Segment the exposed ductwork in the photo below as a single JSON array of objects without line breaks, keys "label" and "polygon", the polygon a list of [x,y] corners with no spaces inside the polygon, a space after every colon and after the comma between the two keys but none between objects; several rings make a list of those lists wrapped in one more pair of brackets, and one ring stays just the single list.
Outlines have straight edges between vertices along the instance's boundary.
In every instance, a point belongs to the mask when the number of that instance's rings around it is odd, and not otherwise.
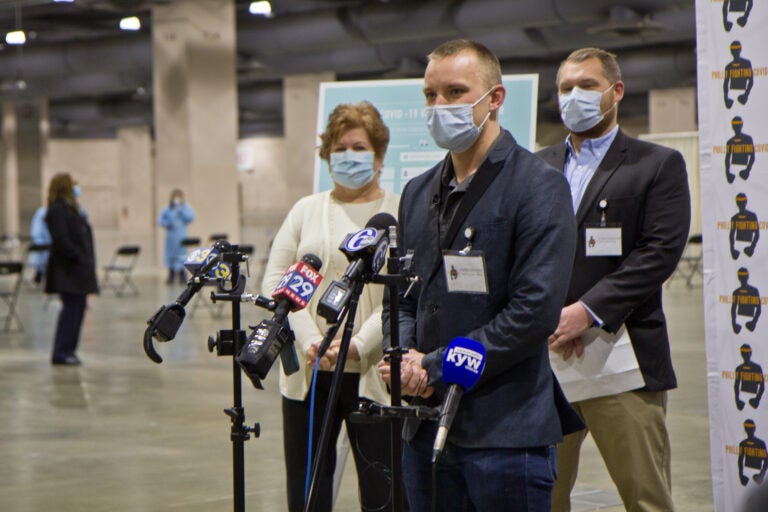
[{"label": "exposed ductwork", "polygon": [[[426,63],[426,54],[440,42],[455,37],[468,37],[485,43],[500,56],[505,73],[540,73],[540,112],[545,120],[556,115],[553,85],[556,68],[563,56],[579,46],[599,46],[618,52],[629,94],[646,94],[649,89],[695,84],[695,21],[693,1],[627,0],[486,0],[355,2],[345,2],[346,7],[328,8],[331,3],[288,0],[280,3],[285,14],[269,19],[246,16],[238,9],[237,39],[242,133],[249,133],[254,128],[273,135],[281,130],[282,100],[280,81],[287,74],[334,71],[341,78],[420,77]],[[53,133],[73,132],[82,124],[113,129],[126,123],[151,123],[150,104],[152,63],[151,36],[147,31],[132,34],[68,41],[53,45],[28,45],[22,53],[0,50],[0,77],[6,78],[4,90],[16,91],[19,78],[27,85],[23,93],[49,97]],[[118,11],[118,2],[92,2]]]}]

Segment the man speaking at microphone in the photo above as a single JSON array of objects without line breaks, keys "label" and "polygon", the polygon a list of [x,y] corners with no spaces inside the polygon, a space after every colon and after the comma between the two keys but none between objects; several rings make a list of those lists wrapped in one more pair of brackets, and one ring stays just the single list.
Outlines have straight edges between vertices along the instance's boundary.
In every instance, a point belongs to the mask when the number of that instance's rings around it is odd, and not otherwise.
[{"label": "man speaking at microphone", "polygon": [[[480,342],[485,350],[485,369],[476,384],[463,395],[436,467],[436,481],[432,482],[432,458],[437,426],[435,422],[408,420],[404,428],[403,475],[411,511],[549,511],[556,464],[554,446],[565,432],[581,427],[559,390],[549,367],[547,337],[558,322],[560,306],[565,297],[577,238],[568,185],[563,176],[516,143],[512,135],[500,127],[498,113],[506,98],[499,61],[486,47],[473,41],[457,40],[444,43],[430,54],[424,80],[428,127],[436,143],[450,152],[440,164],[406,184],[399,207],[399,249],[412,252],[418,282],[408,293],[400,292],[400,344],[408,349],[401,372],[403,394],[414,397],[411,402],[439,406],[446,394],[441,367],[447,344],[460,335]],[[389,364],[383,361],[378,367],[385,381],[390,381]],[[388,339],[389,311],[386,301],[383,316]],[[436,504],[430,503],[434,484]]]}]

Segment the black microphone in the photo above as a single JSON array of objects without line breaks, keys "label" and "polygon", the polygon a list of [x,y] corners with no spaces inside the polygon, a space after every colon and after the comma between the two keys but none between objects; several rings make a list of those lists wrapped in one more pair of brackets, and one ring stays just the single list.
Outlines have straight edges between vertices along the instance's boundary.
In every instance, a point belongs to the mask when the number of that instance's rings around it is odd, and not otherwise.
[{"label": "black microphone", "polygon": [[210,249],[206,248],[190,255],[184,263],[185,267],[193,273],[193,277],[189,281],[185,289],[176,300],[174,304],[164,305],[147,321],[148,327],[145,332],[143,344],[146,355],[153,361],[159,364],[162,360],[161,356],[156,351],[152,342],[153,338],[162,342],[173,340],[185,317],[185,307],[196,293],[202,288],[209,277],[226,278],[231,274],[228,264],[221,262],[221,256],[231,251],[231,244],[225,240],[217,240]]},{"label": "black microphone", "polygon": [[443,450],[449,431],[458,409],[459,403],[464,392],[474,386],[481,376],[485,362],[485,347],[480,343],[469,338],[457,337],[452,340],[447,348],[443,358],[442,371],[443,380],[449,387],[439,412],[438,429],[433,448],[432,464],[436,463]]},{"label": "black microphone", "polygon": [[272,295],[277,302],[273,318],[259,323],[235,359],[257,389],[263,389],[260,380],[265,377],[279,354],[285,371],[289,375],[299,370],[299,363],[293,342],[295,338],[286,319],[289,312],[297,311],[306,307],[322,279],[319,269],[323,266],[321,259],[313,254],[306,254],[302,259],[288,268]]},{"label": "black microphone", "polygon": [[397,224],[395,218],[390,214],[383,212],[375,215],[368,221],[365,228],[347,235],[339,248],[345,255],[350,262],[340,280],[334,280],[328,287],[318,303],[317,313],[331,323],[335,323],[352,295],[352,283],[361,279],[365,281],[380,271],[386,261],[387,249],[389,242],[389,227]]}]

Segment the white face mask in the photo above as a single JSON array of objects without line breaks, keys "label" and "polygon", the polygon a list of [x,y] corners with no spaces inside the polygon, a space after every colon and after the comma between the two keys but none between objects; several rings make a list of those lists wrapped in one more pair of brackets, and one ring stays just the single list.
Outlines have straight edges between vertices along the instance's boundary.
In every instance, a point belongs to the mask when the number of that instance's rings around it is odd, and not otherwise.
[{"label": "white face mask", "polygon": [[473,108],[491,92],[494,86],[473,103],[426,106],[427,122],[428,128],[435,142],[440,147],[458,153],[464,152],[472,146],[478,138],[482,129],[490,116],[490,111],[478,127],[474,123]]},{"label": "white face mask", "polygon": [[[605,115],[601,110],[601,105],[602,96],[614,87],[615,83],[603,91],[595,91],[585,90],[575,86],[569,93],[559,94],[559,101],[561,112],[561,118],[564,124],[571,132],[578,133],[582,133],[594,127],[604,119]],[[616,102],[614,105],[606,113],[616,106]]]}]

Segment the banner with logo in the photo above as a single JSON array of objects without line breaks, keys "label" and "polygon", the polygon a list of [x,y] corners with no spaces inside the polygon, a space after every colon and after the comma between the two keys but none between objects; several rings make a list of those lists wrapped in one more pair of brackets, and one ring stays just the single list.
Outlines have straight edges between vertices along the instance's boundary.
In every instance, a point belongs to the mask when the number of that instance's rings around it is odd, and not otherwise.
[{"label": "banner with logo", "polygon": [[[423,91],[423,78],[412,79],[330,82],[320,84],[317,129],[318,135],[324,131],[330,114],[337,105],[343,103],[354,103],[365,100],[370,102],[378,109],[390,131],[390,142],[385,158],[380,180],[381,187],[399,195],[407,181],[429,169],[445,157],[447,152],[435,144],[428,132]],[[538,92],[538,74],[525,75],[504,75],[501,80],[506,90],[506,99],[499,113],[499,120],[502,127],[509,130],[522,147],[533,150],[536,130],[536,111]],[[327,163],[316,157],[314,177],[314,192],[330,190],[333,186]]]},{"label": "banner with logo", "polygon": [[768,45],[768,3],[749,0],[696,0],[697,29],[700,165],[703,209],[702,222],[704,257],[704,291],[711,457],[715,510],[721,512],[740,511],[746,498],[767,480],[768,398],[764,393],[768,363],[768,320],[761,310],[768,305],[768,190],[768,56],[765,50]]}]

